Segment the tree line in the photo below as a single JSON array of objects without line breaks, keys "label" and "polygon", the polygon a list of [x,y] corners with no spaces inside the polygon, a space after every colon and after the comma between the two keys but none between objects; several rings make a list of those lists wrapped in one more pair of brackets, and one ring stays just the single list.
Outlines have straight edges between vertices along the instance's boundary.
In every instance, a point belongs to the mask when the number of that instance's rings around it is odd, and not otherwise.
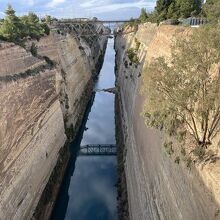
[{"label": "tree line", "polygon": [[159,20],[174,19],[182,18],[186,18],[192,16],[196,16],[200,14],[202,7],[202,0],[158,0],[156,6],[155,10]]},{"label": "tree line", "polygon": [[145,9],[143,8],[139,17],[137,21],[135,22],[157,22],[157,23],[168,19],[172,19],[177,20],[182,18],[195,17],[205,17],[211,22],[217,22],[220,18],[220,0],[208,0],[203,4],[203,0],[157,0],[155,10],[151,13],[147,13]]},{"label": "tree line", "polygon": [[28,38],[38,40],[47,33],[47,36],[50,32],[50,30],[46,22],[41,22],[37,15],[32,12],[30,12],[26,15],[20,17],[16,16],[15,11],[10,4],[5,11],[5,15],[6,14],[5,18],[1,20],[0,25],[0,39],[8,41],[17,43],[21,43],[25,41]]}]

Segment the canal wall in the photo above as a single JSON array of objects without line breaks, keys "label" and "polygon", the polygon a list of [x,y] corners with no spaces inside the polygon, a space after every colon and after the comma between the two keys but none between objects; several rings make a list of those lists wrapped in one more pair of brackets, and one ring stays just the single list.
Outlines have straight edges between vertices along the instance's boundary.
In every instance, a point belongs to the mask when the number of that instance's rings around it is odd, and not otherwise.
[{"label": "canal wall", "polygon": [[37,46],[38,50],[38,54],[35,58],[27,49],[34,41],[27,42],[26,49],[15,44],[1,41],[0,48],[0,134],[0,219],[31,219],[34,213],[34,219],[48,219],[50,215],[68,160],[68,142],[74,138],[80,125],[86,106],[92,95],[93,83],[101,67],[103,60],[107,43],[107,37],[93,37],[79,38],[69,31],[60,30],[58,26],[56,31],[51,32],[51,34],[42,38],[38,42],[34,42]]},{"label": "canal wall", "polygon": [[[119,147],[121,147],[123,158],[119,161],[124,163],[124,168],[126,179],[130,220],[167,219],[186,219],[190,220],[199,219],[220,219],[219,213],[220,201],[220,190],[219,161],[213,164],[193,165],[190,170],[183,161],[178,164],[174,162],[174,158],[168,156],[163,147],[164,139],[164,135],[161,131],[147,127],[141,114],[147,94],[140,94],[145,66],[155,58],[162,56],[168,61],[171,54],[171,45],[173,41],[179,37],[185,38],[192,32],[192,28],[165,25],[157,26],[156,24],[146,23],[139,26],[137,32],[130,33],[129,27],[124,30],[124,34],[118,34],[115,39],[116,61],[116,85],[118,93],[116,101],[119,109],[116,113],[116,123],[118,122],[122,133],[121,138],[124,140],[118,140]],[[131,48],[136,49],[140,64],[136,64],[130,61],[127,50]],[[124,180],[121,180],[121,187],[125,187]]]}]

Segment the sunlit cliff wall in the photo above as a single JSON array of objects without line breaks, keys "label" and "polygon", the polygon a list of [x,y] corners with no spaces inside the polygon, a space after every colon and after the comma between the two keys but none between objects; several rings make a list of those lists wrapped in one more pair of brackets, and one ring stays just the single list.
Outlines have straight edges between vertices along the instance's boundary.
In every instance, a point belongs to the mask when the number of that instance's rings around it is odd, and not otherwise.
[{"label": "sunlit cliff wall", "polygon": [[[171,43],[178,37],[187,37],[192,30],[187,27],[163,25],[159,26],[148,23],[140,26],[137,33],[126,34],[117,36],[115,45],[116,53],[116,85],[118,89],[118,103],[120,107],[120,116],[122,124],[121,128],[123,133],[125,148],[124,152],[125,170],[127,185],[129,209],[130,219],[135,220],[162,219],[182,219],[193,220],[198,219],[203,220],[220,219],[219,213],[220,195],[220,164],[218,160],[215,164],[207,164],[203,167],[197,166],[189,170],[184,163],[176,164],[166,153],[163,147],[164,136],[162,132],[147,127],[141,114],[144,101],[148,94],[140,95],[140,91],[142,84],[142,78],[145,65],[153,59],[163,55],[168,61],[171,53]],[[131,64],[127,56],[127,49],[135,47],[137,40],[141,43],[138,52],[138,56],[141,61],[140,65]]]}]

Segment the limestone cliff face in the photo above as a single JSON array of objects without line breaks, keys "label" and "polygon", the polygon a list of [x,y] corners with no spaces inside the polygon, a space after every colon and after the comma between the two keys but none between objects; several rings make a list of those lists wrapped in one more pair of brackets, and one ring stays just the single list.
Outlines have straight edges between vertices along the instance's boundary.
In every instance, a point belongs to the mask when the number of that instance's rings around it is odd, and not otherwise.
[{"label": "limestone cliff face", "polygon": [[[54,185],[58,188],[57,180],[61,181],[62,173],[54,172],[54,167],[61,170],[68,163],[68,149],[64,147],[68,135],[68,140],[72,139],[77,131],[88,101],[92,92],[93,81],[92,79],[96,68],[100,66],[105,50],[107,38],[99,38],[93,43],[99,45],[96,51],[86,42],[69,33],[60,34],[52,32],[49,36],[43,38],[37,43],[38,47],[38,57],[34,57],[24,49],[12,43],[0,42],[0,135],[0,219],[31,219],[32,216],[37,206],[41,208],[44,213],[42,216],[38,209],[36,218],[47,219],[49,216],[53,202],[48,201],[48,188],[45,192],[45,187],[49,180],[54,181]],[[82,47],[87,46],[86,51]],[[95,59],[92,58],[96,54]],[[43,190],[44,194],[42,199]]]},{"label": "limestone cliff face", "polygon": [[[134,220],[161,219],[185,219],[189,220],[202,219],[206,220],[210,219],[220,219],[219,212],[220,199],[219,190],[219,163],[205,165],[202,170],[198,165],[190,170],[183,164],[176,165],[173,160],[167,156],[162,146],[164,137],[160,131],[153,129],[147,127],[141,115],[142,107],[147,94],[141,96],[140,91],[144,66],[153,59],[157,57],[162,56],[169,60],[171,49],[171,43],[178,36],[185,37],[191,33],[191,29],[182,27],[165,25],[159,26],[149,23],[140,26],[137,33],[133,33],[117,36],[115,45],[116,53],[116,72],[117,78],[116,85],[119,91],[118,96],[121,115],[122,130],[124,134],[124,143],[126,147],[124,152],[125,166],[125,170],[127,183],[129,210],[130,218]],[[141,43],[138,52],[138,56],[141,61],[141,65],[135,65],[131,63],[127,56],[126,50],[135,47],[137,41]]]}]

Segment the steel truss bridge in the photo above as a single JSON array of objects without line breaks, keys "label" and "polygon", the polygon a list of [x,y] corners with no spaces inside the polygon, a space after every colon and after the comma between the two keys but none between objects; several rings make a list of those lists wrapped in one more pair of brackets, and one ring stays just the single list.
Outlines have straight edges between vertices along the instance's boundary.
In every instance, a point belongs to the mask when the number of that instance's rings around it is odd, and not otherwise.
[{"label": "steel truss bridge", "polygon": [[80,148],[79,155],[84,156],[113,156],[117,155],[117,150],[116,145],[111,144],[109,145],[101,145],[95,144],[97,145],[89,145],[81,146]]},{"label": "steel truss bridge", "polygon": [[[75,34],[80,37],[99,36],[110,36],[114,35],[114,30],[118,29],[121,25],[130,21],[126,20],[97,20],[79,19],[65,19],[54,22],[52,26],[53,31],[55,29],[64,30],[68,32],[71,32]],[[103,27],[104,24],[106,28]]]}]

